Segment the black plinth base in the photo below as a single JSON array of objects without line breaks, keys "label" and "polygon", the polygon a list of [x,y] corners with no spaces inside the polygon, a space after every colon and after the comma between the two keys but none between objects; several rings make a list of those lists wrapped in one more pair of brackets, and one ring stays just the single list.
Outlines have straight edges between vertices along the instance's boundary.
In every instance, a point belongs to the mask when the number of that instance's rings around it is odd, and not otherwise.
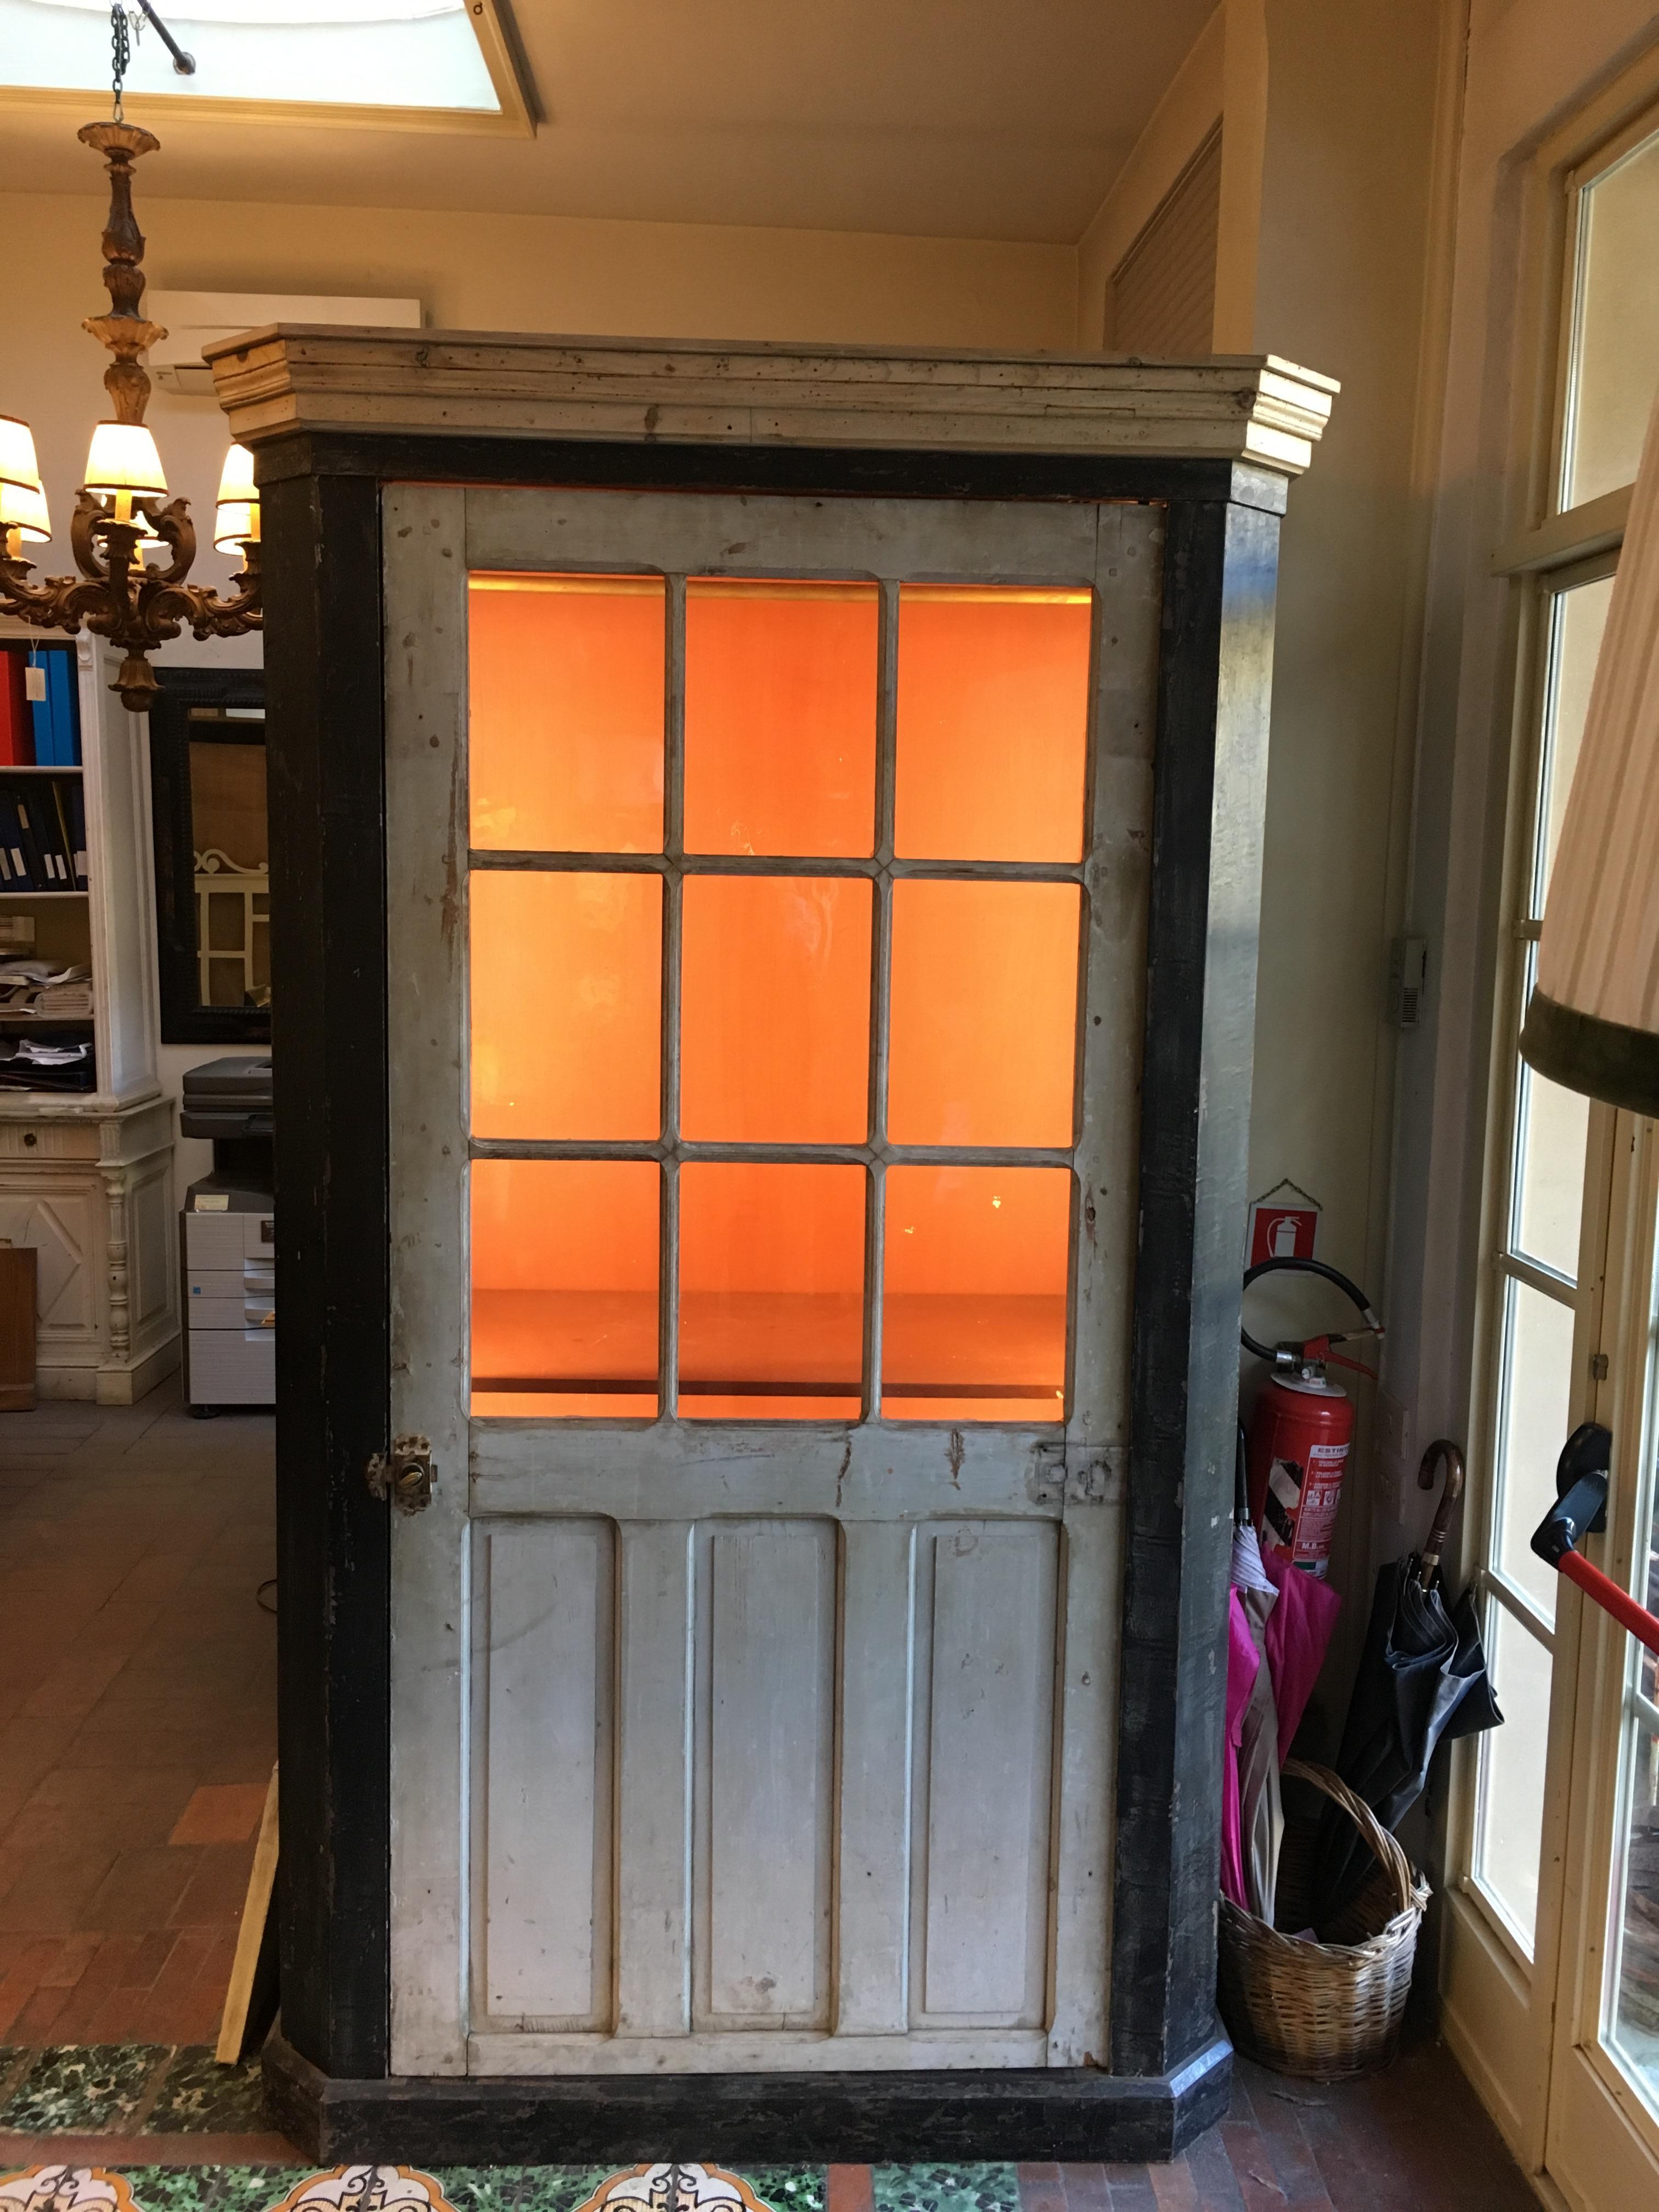
[{"label": "black plinth base", "polygon": [[740,2166],[757,2161],[904,2162],[939,2160],[1137,2162],[1168,2160],[1226,2111],[1232,2049],[1221,2033],[1177,2071],[1161,2076],[1115,2077],[1092,2069],[888,2073],[349,2080],[326,2076],[284,2042],[278,2029],[263,2056],[265,2096],[272,2118],[295,2144],[320,2165],[368,2160],[406,2164],[563,2164],[682,2158]]}]

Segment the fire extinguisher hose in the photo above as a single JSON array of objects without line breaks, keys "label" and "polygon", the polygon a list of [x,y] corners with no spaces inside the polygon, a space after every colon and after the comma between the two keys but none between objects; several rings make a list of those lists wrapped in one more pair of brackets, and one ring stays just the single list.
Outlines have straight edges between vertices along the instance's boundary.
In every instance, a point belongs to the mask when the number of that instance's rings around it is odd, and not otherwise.
[{"label": "fire extinguisher hose", "polygon": [[1241,1323],[1241,1340],[1244,1348],[1274,1368],[1285,1368],[1296,1364],[1291,1353],[1324,1362],[1334,1358],[1334,1363],[1371,1375],[1375,1371],[1352,1360],[1331,1354],[1329,1346],[1344,1342],[1352,1334],[1371,1334],[1381,1340],[1385,1328],[1364,1291],[1346,1276],[1328,1264],[1310,1258],[1283,1256],[1268,1258],[1249,1268],[1243,1276],[1243,1288],[1246,1292],[1258,1279],[1274,1272],[1307,1273],[1329,1281],[1344,1292],[1364,1317],[1364,1330],[1328,1334],[1296,1347],[1271,1346],[1256,1340]]}]

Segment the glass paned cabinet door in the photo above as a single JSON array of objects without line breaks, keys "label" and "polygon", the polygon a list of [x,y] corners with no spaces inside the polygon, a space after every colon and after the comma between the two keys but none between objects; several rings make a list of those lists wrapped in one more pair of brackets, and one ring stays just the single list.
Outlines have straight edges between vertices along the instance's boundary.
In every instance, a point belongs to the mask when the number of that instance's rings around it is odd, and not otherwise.
[{"label": "glass paned cabinet door", "polygon": [[[883,710],[881,587],[854,579],[690,576],[673,598],[659,579],[475,574],[468,595],[473,840],[470,947],[471,1133],[501,1148],[474,1187],[475,1220],[497,1223],[516,1146],[566,1182],[527,1181],[510,1264],[495,1227],[473,1237],[472,1410],[563,1418],[619,1408],[682,1419],[1061,1420],[1078,1122],[1087,756],[1094,593],[1089,586],[902,585],[885,617],[897,659]],[[617,1206],[637,1225],[647,1176],[659,1178],[653,1269],[595,1230]],[[587,1287],[616,1318],[605,1334],[571,1321]],[[564,1209],[530,1195],[562,1188]]]},{"label": "glass paned cabinet door", "polygon": [[394,1432],[426,1437],[441,1477],[427,1511],[393,1534],[393,2054],[402,2073],[1079,2066],[1106,2047],[1113,1735],[1131,1340],[1163,522],[1156,507],[401,488],[387,493],[388,770]]}]

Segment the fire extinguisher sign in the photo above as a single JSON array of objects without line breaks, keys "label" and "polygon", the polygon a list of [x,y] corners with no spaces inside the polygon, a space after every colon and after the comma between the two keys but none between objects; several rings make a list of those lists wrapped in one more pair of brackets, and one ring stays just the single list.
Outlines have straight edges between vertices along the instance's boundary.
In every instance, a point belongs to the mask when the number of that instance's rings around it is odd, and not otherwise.
[{"label": "fire extinguisher sign", "polygon": [[1315,1258],[1319,1218],[1322,1209],[1320,1202],[1287,1179],[1251,1204],[1247,1221],[1246,1268],[1274,1258]]}]

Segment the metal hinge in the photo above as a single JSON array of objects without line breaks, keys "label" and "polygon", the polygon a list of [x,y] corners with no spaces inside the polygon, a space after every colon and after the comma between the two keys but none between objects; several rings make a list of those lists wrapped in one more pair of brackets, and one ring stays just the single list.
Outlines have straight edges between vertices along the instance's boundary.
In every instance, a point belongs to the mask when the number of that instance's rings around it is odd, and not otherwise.
[{"label": "metal hinge", "polygon": [[407,1435],[393,1438],[389,1454],[373,1454],[365,1470],[368,1488],[374,1498],[389,1500],[402,1512],[409,1516],[421,1512],[429,1504],[434,1485],[429,1440],[422,1435]]},{"label": "metal hinge", "polygon": [[1027,1485],[1033,1503],[1079,1504],[1103,1503],[1121,1497],[1127,1453],[1123,1445],[1085,1449],[1069,1448],[1062,1442],[1040,1443],[1035,1449],[1035,1465]]},{"label": "metal hinge", "polygon": [[1598,1352],[1590,1356],[1589,1369],[1592,1378],[1597,1381],[1606,1381],[1609,1373],[1609,1358],[1605,1352]]}]

